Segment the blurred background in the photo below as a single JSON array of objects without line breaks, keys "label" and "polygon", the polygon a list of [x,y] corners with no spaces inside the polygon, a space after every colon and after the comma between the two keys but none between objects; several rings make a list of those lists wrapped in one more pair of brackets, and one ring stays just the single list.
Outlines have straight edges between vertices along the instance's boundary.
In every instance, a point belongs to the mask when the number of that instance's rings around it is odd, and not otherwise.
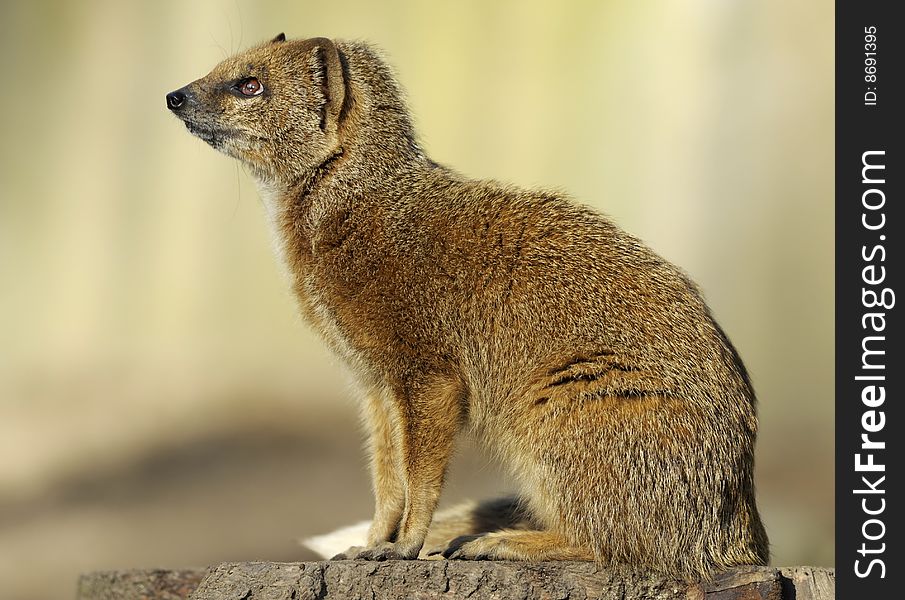
[{"label": "blurred background", "polygon": [[[433,158],[471,176],[557,187],[605,212],[694,277],[749,367],[760,399],[759,500],[778,565],[833,565],[833,239],[833,2],[670,0],[659,2],[439,1],[435,2],[89,1],[5,1],[0,4],[0,123],[0,579],[6,599],[73,598],[77,573],[97,569],[205,565],[223,560],[312,559],[294,540],[370,516],[371,501],[350,379],[301,320],[276,268],[260,203],[250,178],[236,163],[193,138],[165,109],[164,94],[202,75],[226,55],[285,31],[289,37],[324,36],[372,40],[386,50],[406,90],[425,147]],[[511,489],[496,467],[466,443],[454,467],[443,504]]]}]

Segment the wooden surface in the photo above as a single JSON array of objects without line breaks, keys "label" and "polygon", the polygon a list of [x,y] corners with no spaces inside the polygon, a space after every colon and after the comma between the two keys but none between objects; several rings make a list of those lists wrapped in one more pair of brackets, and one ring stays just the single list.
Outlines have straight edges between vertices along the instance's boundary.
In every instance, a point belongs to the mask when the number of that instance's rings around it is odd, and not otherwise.
[{"label": "wooden surface", "polygon": [[79,579],[77,596],[78,600],[181,600],[189,598],[192,592],[197,588],[208,571],[207,569],[182,569],[180,570],[140,570],[97,572],[84,575]]},{"label": "wooden surface", "polygon": [[391,599],[463,598],[505,600],[545,599],[656,600],[827,600],[835,597],[834,569],[812,567],[740,567],[718,575],[710,582],[691,584],[666,578],[654,573],[629,569],[603,569],[586,562],[549,562],[539,563],[472,561],[335,561],[292,563],[225,563],[207,570],[141,571],[104,572],[83,575],[79,583],[78,600],[319,600],[367,598],[376,600]]}]

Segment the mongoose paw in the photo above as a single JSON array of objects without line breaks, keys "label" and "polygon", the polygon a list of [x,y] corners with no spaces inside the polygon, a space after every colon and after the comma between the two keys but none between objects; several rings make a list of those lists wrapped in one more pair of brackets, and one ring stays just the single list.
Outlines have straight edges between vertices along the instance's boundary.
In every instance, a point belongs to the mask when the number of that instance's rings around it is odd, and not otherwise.
[{"label": "mongoose paw", "polygon": [[596,560],[590,549],[575,545],[561,534],[553,531],[501,530],[479,535],[461,536],[451,541],[443,556],[450,559],[483,560],[535,561],[542,560],[572,560],[585,561]]},{"label": "mongoose paw", "polygon": [[400,547],[399,545],[389,542],[385,542],[372,546],[354,546],[335,556],[330,560],[368,560],[375,561],[398,560],[408,560],[417,558],[418,554],[419,548],[409,549]]},{"label": "mongoose paw", "polygon": [[442,552],[443,556],[448,559],[455,560],[490,560],[496,558],[495,554],[498,544],[487,534],[473,535],[460,536],[450,541],[448,546]]},{"label": "mongoose paw", "polygon": [[446,544],[428,547],[423,548],[419,555],[420,559],[433,560],[445,558],[444,554],[447,550],[449,543]]}]

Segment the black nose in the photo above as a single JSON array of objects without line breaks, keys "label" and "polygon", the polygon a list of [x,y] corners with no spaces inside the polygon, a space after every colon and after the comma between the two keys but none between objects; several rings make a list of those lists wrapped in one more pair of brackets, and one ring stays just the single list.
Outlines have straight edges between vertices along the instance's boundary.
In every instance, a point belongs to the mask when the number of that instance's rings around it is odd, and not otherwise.
[{"label": "black nose", "polygon": [[167,107],[171,110],[176,110],[180,108],[184,105],[186,99],[186,95],[182,90],[177,90],[166,95],[166,99]]}]

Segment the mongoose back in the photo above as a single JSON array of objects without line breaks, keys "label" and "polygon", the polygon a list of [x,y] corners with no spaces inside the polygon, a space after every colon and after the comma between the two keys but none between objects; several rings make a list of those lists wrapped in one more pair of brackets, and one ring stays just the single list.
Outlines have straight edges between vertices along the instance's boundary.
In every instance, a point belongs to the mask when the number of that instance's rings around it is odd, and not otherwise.
[{"label": "mongoose back", "polygon": [[431,160],[420,147],[398,84],[383,59],[367,44],[321,38],[287,41],[283,35],[222,62],[208,75],[166,96],[168,106],[194,135],[245,164],[259,184],[280,256],[305,318],[354,373],[363,391],[376,509],[365,546],[351,548],[339,557],[376,560],[417,558],[424,546],[457,434],[469,429],[511,470],[520,485],[519,499],[499,506],[523,519],[463,532],[441,550],[447,558],[523,560],[594,560],[604,564],[632,563],[690,579],[734,565],[767,563],[768,541],[755,504],[753,469],[756,430],[755,395],[741,360],[688,276],[603,216],[559,194],[470,179]]}]

